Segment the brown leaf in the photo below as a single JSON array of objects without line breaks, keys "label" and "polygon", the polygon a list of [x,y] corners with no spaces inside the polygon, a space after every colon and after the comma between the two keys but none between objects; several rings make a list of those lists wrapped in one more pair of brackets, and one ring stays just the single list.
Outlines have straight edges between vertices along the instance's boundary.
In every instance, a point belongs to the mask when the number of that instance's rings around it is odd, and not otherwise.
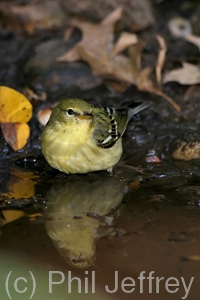
[{"label": "brown leaf", "polygon": [[24,147],[26,144],[30,134],[30,130],[29,126],[25,123],[1,123],[1,128],[4,138],[8,144],[12,147],[14,151],[16,151]]},{"label": "brown leaf", "polygon": [[23,95],[28,99],[30,100],[28,101],[34,100],[38,101],[42,101],[42,102],[47,100],[47,96],[45,91],[44,93],[44,91],[39,94],[36,93],[28,87],[25,87],[23,90]]},{"label": "brown leaf", "polygon": [[163,66],[165,61],[167,48],[166,45],[165,40],[159,35],[157,35],[156,38],[160,46],[160,48],[157,60],[156,69],[156,77],[158,85],[161,86],[161,79]]},{"label": "brown leaf", "polygon": [[110,89],[113,91],[120,93],[123,93],[127,90],[129,86],[128,84],[124,82],[120,82],[107,80],[106,82],[105,80],[105,85]]},{"label": "brown leaf", "polygon": [[117,55],[119,56],[115,56],[113,60],[110,61],[110,64],[113,68],[113,74],[114,78],[133,84],[136,82],[137,70],[136,71],[131,63],[131,59],[128,57],[123,56],[125,55]]},{"label": "brown leaf", "polygon": [[136,84],[138,89],[142,91],[144,91],[152,93],[162,97],[174,107],[186,120],[187,118],[187,117],[181,109],[178,104],[175,103],[172,99],[162,92],[162,90],[158,87],[153,85],[153,83],[149,77],[150,77],[151,70],[150,68],[146,68],[142,70],[141,71],[137,78],[137,82]]},{"label": "brown leaf", "polygon": [[198,36],[197,36],[190,34],[191,35],[187,35],[185,38],[187,41],[195,45],[199,48],[199,52],[200,50],[200,37]]},{"label": "brown leaf", "polygon": [[136,179],[135,177],[135,179],[127,184],[129,188],[131,188],[135,190],[139,189],[140,187],[140,182],[137,177]]},{"label": "brown leaf", "polygon": [[35,29],[43,29],[55,27],[64,24],[66,19],[65,15],[60,7],[56,1],[37,2],[23,5],[14,1],[6,1],[1,3],[0,4],[0,11],[7,21],[7,25],[8,29],[11,29],[17,31],[24,31],[29,34],[33,34],[35,31]]},{"label": "brown leaf", "polygon": [[146,43],[143,40],[139,39],[137,44],[136,44],[132,46],[128,49],[129,56],[131,60],[131,63],[132,67],[135,71],[135,76],[139,76],[138,75],[141,69],[141,64],[142,52],[144,48]]},{"label": "brown leaf", "polygon": [[[113,41],[114,37],[113,31],[115,22],[121,18],[122,9],[120,6],[110,14],[99,24],[91,24],[86,22],[82,22],[78,20],[73,20],[73,25],[81,30],[83,35],[82,40],[78,43],[69,51],[56,60],[70,62],[80,59],[86,61],[90,66],[94,75],[103,77],[109,79],[126,82],[128,84],[135,84],[140,91],[144,91],[152,93],[162,97],[175,107],[175,109],[186,118],[185,114],[181,110],[180,108],[173,100],[163,93],[160,87],[154,85],[150,78],[151,70],[149,67],[141,70],[141,56],[144,46],[144,42],[137,39],[135,35],[126,32],[122,33],[118,40],[114,45]],[[159,36],[157,36],[161,49],[159,53],[156,70],[157,81],[160,85],[161,82],[161,73],[165,58],[166,48],[165,42],[163,38]],[[128,57],[119,53],[128,48]]]},{"label": "brown leaf", "polygon": [[111,58],[106,54],[100,58],[93,53],[88,51],[86,48],[79,46],[79,52],[83,60],[85,60],[91,67],[93,74],[97,76],[101,76],[105,78],[113,79],[122,81],[126,82],[130,84],[136,84],[136,79],[138,75],[140,66],[141,58],[141,52],[144,46],[144,43],[140,41],[137,44],[130,47],[130,58],[123,55],[118,55],[112,58]]},{"label": "brown leaf", "polygon": [[140,72],[137,77],[136,83],[138,90],[144,91],[152,93],[155,93],[155,88],[150,78],[151,70],[151,68],[147,67],[140,71]]},{"label": "brown leaf", "polygon": [[100,59],[112,51],[113,45],[112,47],[113,39],[113,29],[115,22],[121,18],[122,12],[122,7],[119,7],[110,14],[99,24],[94,24],[86,22],[80,21],[76,19],[73,20],[71,25],[77,27],[81,30],[83,35],[82,40],[75,45],[71,50],[56,59],[59,61],[71,62],[79,59],[83,59],[79,51],[79,50],[84,48],[86,52],[91,54],[96,58]]},{"label": "brown leaf", "polygon": [[179,82],[180,84],[187,85],[195,84],[200,83],[200,70],[199,66],[194,65],[186,62],[183,62],[183,67],[181,68],[170,71],[164,75],[163,83],[164,82],[165,83],[172,81]]},{"label": "brown leaf", "polygon": [[115,44],[112,51],[110,56],[111,58],[122,52],[122,51],[135,44],[139,42],[138,41],[137,35],[126,32],[122,32],[119,38]]},{"label": "brown leaf", "polygon": [[0,86],[0,119],[2,132],[5,139],[10,146],[16,151],[24,147],[30,134],[30,128],[26,123],[31,119],[32,115],[32,105],[24,95],[18,92],[11,88],[4,86]]},{"label": "brown leaf", "polygon": [[192,25],[191,27],[190,21],[184,18],[178,16],[173,18],[168,22],[168,27],[172,35],[177,38],[184,38],[188,35],[192,33]]},{"label": "brown leaf", "polygon": [[37,118],[41,125],[45,126],[47,123],[49,119],[52,112],[52,109],[48,108],[44,108],[40,110],[39,110],[37,114]]},{"label": "brown leaf", "polygon": [[145,162],[154,163],[161,163],[162,162],[160,158],[155,155],[151,156],[147,156],[145,160],[147,161]]},{"label": "brown leaf", "polygon": [[64,34],[64,40],[67,41],[68,41],[74,31],[74,28],[70,26],[68,26],[65,31]]},{"label": "brown leaf", "polygon": [[77,50],[77,46],[76,44],[73,48],[66,53],[58,57],[56,60],[60,62],[73,62],[79,60],[80,60],[80,56]]}]

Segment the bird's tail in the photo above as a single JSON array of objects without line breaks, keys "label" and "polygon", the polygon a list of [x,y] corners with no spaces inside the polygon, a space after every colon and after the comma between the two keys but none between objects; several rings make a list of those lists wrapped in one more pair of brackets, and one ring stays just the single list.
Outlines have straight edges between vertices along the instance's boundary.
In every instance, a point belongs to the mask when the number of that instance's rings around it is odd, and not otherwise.
[{"label": "bird's tail", "polygon": [[[134,104],[135,107],[130,107],[130,105],[128,105],[128,110],[126,105],[126,109],[122,108],[116,110],[115,119],[117,123],[118,129],[118,133],[119,131],[120,135],[124,135],[123,134],[126,129],[127,124],[133,116],[142,110],[148,107],[150,105],[146,102],[143,102],[138,104]],[[133,106],[133,103],[130,104]]]},{"label": "bird's tail", "polygon": [[143,102],[139,104],[134,108],[128,108],[128,117],[127,124],[133,116],[134,115],[141,111],[149,106],[149,103],[145,102]]}]

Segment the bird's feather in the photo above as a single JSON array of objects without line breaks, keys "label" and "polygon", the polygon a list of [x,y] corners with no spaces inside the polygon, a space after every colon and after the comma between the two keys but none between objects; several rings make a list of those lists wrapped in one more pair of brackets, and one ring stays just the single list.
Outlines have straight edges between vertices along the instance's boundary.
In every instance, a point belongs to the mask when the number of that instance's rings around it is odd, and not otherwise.
[{"label": "bird's feather", "polygon": [[93,123],[94,121],[94,128],[93,137],[95,140],[97,145],[102,148],[108,148],[112,147],[115,143],[123,134],[126,128],[128,122],[129,122],[133,115],[137,113],[147,107],[147,103],[142,103],[135,108],[131,108],[127,110],[116,110],[113,108],[105,107],[95,108],[95,117],[97,114],[98,118],[94,118]]}]

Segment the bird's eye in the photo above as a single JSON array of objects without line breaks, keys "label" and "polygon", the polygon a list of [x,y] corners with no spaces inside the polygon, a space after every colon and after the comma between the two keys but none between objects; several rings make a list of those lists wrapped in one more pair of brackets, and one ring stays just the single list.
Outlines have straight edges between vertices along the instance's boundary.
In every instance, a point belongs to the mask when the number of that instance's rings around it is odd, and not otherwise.
[{"label": "bird's eye", "polygon": [[72,109],[68,109],[67,111],[68,115],[74,115],[75,113]]}]

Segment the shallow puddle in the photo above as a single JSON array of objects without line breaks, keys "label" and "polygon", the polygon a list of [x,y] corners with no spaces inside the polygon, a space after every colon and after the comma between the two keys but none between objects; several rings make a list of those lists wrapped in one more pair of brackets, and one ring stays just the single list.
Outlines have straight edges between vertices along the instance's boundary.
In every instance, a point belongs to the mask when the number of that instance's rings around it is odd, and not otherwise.
[{"label": "shallow puddle", "polygon": [[[0,241],[1,251],[1,291],[2,299],[30,299],[32,294],[33,299],[47,298],[52,299],[89,299],[98,298],[113,299],[131,298],[144,299],[196,299],[199,292],[200,252],[199,197],[199,176],[195,164],[178,163],[168,164],[143,164],[142,173],[122,165],[117,166],[113,176],[108,176],[106,172],[99,172],[89,175],[76,175],[66,176],[60,173],[42,172],[37,167],[35,172],[30,171],[31,161],[36,163],[37,159],[28,158],[20,160],[22,168],[16,165],[15,161],[9,162],[9,175],[3,176],[1,183],[1,213],[0,217],[1,231]],[[181,176],[180,167],[184,176]]]}]

